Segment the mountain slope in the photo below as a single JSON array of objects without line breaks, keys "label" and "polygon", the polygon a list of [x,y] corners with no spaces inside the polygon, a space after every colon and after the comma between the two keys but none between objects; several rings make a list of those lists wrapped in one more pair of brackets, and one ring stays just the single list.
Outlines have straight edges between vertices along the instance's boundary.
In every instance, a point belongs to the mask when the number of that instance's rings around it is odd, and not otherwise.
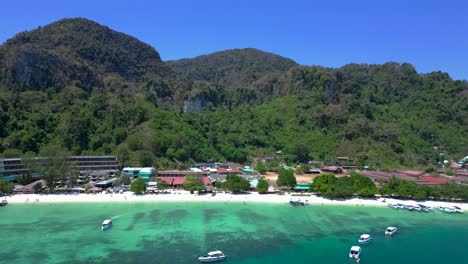
[{"label": "mountain slope", "polygon": [[196,81],[205,81],[226,87],[228,89],[236,89],[248,86],[252,82],[258,80],[264,76],[274,74],[283,73],[298,64],[292,60],[270,53],[251,48],[244,49],[235,49],[217,52],[211,54],[199,56],[194,58],[166,62],[180,78]]},{"label": "mountain slope", "polygon": [[448,160],[468,153],[468,82],[451,80],[447,73],[419,74],[411,64],[387,63],[380,65],[352,64],[339,68],[311,67],[298,65],[289,59],[254,49],[229,50],[195,58],[163,63],[153,48],[133,38],[84,19],[65,19],[31,32],[21,33],[0,47],[0,155],[7,157],[30,152],[38,153],[46,144],[61,144],[75,154],[115,154],[128,165],[140,166],[175,167],[195,161],[224,160],[246,162],[254,155],[270,155],[280,149],[286,154],[282,157],[289,162],[303,162],[313,158],[331,162],[338,156],[350,156],[357,164],[383,167],[398,166],[425,166],[434,164],[442,151]]},{"label": "mountain slope", "polygon": [[20,33],[0,47],[0,62],[1,81],[19,90],[43,90],[48,88],[59,89],[72,83],[88,91],[102,80],[102,76],[108,74],[116,74],[127,80],[133,81],[141,79],[144,75],[150,72],[161,74],[168,72],[155,49],[133,37],[112,30],[95,22],[81,18],[64,19],[34,30]]}]

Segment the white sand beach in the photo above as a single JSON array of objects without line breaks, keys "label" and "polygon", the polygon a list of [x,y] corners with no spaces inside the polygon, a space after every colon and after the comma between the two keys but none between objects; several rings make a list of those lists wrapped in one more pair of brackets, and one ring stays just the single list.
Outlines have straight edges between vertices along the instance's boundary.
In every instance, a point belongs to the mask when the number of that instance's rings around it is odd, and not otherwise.
[{"label": "white sand beach", "polygon": [[210,194],[202,195],[191,194],[186,191],[175,190],[164,194],[154,194],[136,195],[131,192],[127,192],[119,194],[97,193],[99,194],[20,194],[4,197],[10,204],[27,203],[72,203],[105,202],[236,202],[275,203],[287,203],[291,200],[299,200],[314,205],[336,205],[359,206],[387,206],[388,203],[417,204],[417,203],[432,207],[441,206],[459,206],[464,210],[468,210],[468,203],[457,203],[434,201],[416,201],[391,199],[387,198],[365,199],[356,198],[345,200],[334,200],[328,199],[314,195],[302,196],[296,196],[289,194],[282,195],[274,194],[261,194],[255,193],[241,194],[217,193],[214,197]]}]

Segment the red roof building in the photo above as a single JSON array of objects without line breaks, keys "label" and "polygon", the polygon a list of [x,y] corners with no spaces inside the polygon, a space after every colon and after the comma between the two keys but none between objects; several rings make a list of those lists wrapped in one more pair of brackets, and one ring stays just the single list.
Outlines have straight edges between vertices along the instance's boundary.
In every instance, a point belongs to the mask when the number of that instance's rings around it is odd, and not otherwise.
[{"label": "red roof building", "polygon": [[220,168],[216,171],[220,174],[240,174],[243,172],[241,171],[236,167],[233,167],[229,169],[224,168]]},{"label": "red roof building", "polygon": [[163,181],[169,185],[172,186],[172,183],[174,179],[173,177],[160,177],[159,180]]},{"label": "red roof building", "polygon": [[181,170],[168,170],[164,171],[157,171],[158,178],[159,177],[184,177],[187,175],[202,176],[206,176],[209,174],[205,171],[199,171]]},{"label": "red roof building", "polygon": [[429,182],[433,184],[438,184],[436,185],[443,184],[444,184],[448,182],[448,180],[447,179],[437,178],[428,176],[424,176],[420,178],[422,179]]},{"label": "red roof building", "polygon": [[185,177],[175,177],[174,176],[172,185],[175,186],[182,186],[185,181]]}]

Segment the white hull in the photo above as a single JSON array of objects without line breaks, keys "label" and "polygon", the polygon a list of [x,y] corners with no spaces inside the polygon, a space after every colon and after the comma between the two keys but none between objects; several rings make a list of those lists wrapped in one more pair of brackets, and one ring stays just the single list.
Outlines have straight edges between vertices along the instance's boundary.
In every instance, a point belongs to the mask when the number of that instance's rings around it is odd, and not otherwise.
[{"label": "white hull", "polygon": [[200,256],[199,261],[203,263],[215,262],[222,261],[226,259],[226,257],[222,257],[210,258],[205,258],[201,257]]}]

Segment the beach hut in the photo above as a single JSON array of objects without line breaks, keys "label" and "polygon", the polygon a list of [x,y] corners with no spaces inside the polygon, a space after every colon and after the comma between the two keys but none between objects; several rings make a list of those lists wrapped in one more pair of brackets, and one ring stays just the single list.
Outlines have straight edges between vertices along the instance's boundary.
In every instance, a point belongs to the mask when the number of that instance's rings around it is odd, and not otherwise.
[{"label": "beach hut", "polygon": [[39,180],[34,182],[33,182],[27,185],[23,186],[22,191],[26,193],[29,192],[31,193],[34,192],[34,186],[37,186],[35,185],[40,184],[40,189],[42,189],[42,190],[46,188],[46,181],[44,180]]},{"label": "beach hut", "polygon": [[90,191],[93,193],[96,193],[101,191],[103,189],[99,187],[92,187],[91,189],[90,187]]}]

